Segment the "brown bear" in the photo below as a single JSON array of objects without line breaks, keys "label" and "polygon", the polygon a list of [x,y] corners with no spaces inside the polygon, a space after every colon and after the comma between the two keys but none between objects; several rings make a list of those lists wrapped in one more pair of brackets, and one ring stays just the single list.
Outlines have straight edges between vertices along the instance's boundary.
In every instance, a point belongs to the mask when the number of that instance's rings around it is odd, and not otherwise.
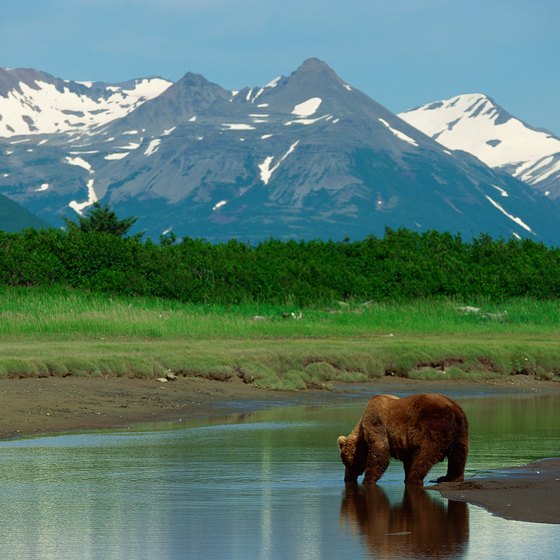
[{"label": "brown bear", "polygon": [[405,473],[405,484],[422,486],[425,477],[434,465],[448,458],[447,474],[437,481],[464,481],[464,471],[469,448],[468,423],[465,413],[457,403],[444,395],[436,394],[420,394],[401,398],[391,395],[378,395],[371,398],[362,417],[348,437],[340,436],[337,441],[345,468],[345,482],[357,482],[358,477],[365,471],[364,484],[375,484],[386,470],[392,457],[403,462]]}]

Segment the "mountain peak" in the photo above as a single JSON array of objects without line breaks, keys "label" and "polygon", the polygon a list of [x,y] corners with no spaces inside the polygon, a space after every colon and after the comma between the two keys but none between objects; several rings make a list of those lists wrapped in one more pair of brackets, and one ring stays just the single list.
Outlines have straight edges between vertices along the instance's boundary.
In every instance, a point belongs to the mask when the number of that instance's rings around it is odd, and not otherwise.
[{"label": "mountain peak", "polygon": [[431,103],[400,114],[401,118],[448,148],[469,152],[491,167],[502,168],[518,178],[530,184],[535,184],[548,179],[560,170],[557,156],[560,152],[560,139],[547,132],[534,128],[513,116],[486,94],[477,93],[459,95],[452,98]]},{"label": "mountain peak", "polygon": [[189,86],[193,86],[208,85],[212,83],[203,76],[203,75],[191,72],[187,72],[175,85],[180,84]]},{"label": "mountain peak", "polygon": [[296,71],[323,71],[327,70],[332,72],[332,70],[327,63],[316,57],[310,57],[304,61]]},{"label": "mountain peak", "polygon": [[342,84],[342,81],[336,73],[323,61],[317,58],[308,58],[293,72],[290,78],[299,77],[313,77],[315,80],[319,78],[334,80]]}]

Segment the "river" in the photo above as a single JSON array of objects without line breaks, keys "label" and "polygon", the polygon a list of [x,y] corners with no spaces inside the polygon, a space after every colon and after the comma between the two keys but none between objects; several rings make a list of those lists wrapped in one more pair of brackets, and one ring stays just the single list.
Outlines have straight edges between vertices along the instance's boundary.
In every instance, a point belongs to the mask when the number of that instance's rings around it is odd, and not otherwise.
[{"label": "river", "polygon": [[[181,559],[274,560],[287,559],[454,558],[475,559],[524,558],[555,559],[560,549],[560,526],[502,520],[478,507],[445,500],[436,492],[404,490],[402,465],[394,461],[376,488],[345,489],[336,442],[337,436],[349,432],[363,411],[364,400],[360,396],[347,403],[309,407],[278,407],[253,413],[244,412],[209,422],[138,427],[133,430],[73,434],[0,442],[0,557],[20,560],[57,559],[147,559],[170,560]],[[457,399],[467,412],[471,427],[471,451],[466,472],[467,478],[499,473],[501,467],[520,465],[541,458],[560,455],[560,397],[551,395],[499,396],[460,395]],[[445,464],[433,468],[427,481],[445,473]]]}]

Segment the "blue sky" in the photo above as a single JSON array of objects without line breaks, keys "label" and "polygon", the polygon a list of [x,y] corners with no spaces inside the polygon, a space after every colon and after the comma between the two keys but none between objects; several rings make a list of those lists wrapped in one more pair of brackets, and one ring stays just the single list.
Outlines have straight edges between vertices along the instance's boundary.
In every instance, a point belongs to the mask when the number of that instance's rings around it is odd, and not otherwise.
[{"label": "blue sky", "polygon": [[191,70],[227,88],[264,85],[279,74],[290,75],[305,59],[314,56],[326,61],[344,80],[395,112],[458,94],[477,92],[488,94],[511,113],[532,125],[547,128],[560,136],[560,0],[296,0],[10,0],[2,3],[0,22],[0,67],[33,67],[67,79],[115,82],[155,75],[175,80]]}]

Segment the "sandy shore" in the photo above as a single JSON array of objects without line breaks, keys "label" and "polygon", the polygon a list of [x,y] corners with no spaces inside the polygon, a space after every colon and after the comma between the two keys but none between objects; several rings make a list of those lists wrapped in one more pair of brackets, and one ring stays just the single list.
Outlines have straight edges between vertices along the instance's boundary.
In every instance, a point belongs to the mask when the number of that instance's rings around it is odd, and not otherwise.
[{"label": "sandy shore", "polygon": [[[382,392],[440,392],[452,395],[469,394],[515,394],[531,392],[560,392],[560,384],[540,381],[524,376],[492,382],[430,382],[391,378],[384,378],[374,381],[366,387],[342,386],[333,391],[280,392],[258,389],[241,381],[221,382],[196,378],[182,378],[164,384],[153,380],[118,378],[68,378],[0,379],[0,440],[24,436],[127,426],[145,422],[170,421],[217,417],[234,412],[248,412],[269,406],[301,404],[321,404],[347,400],[360,389],[367,395]],[[482,506],[504,518],[560,524],[560,459],[537,463],[520,469],[512,469],[508,477],[472,479],[463,483],[443,484],[431,487],[450,499],[465,501]]]},{"label": "sandy shore", "polygon": [[542,523],[560,524],[560,458],[553,458],[535,462],[522,467],[500,470],[506,474],[501,477],[473,479],[458,483],[442,483],[429,488],[440,491],[443,496],[451,500],[464,501],[481,506],[493,513],[506,519]]},{"label": "sandy shore", "polygon": [[261,390],[241,382],[228,383],[196,378],[179,378],[174,382],[163,383],[151,380],[120,378],[51,377],[46,378],[0,379],[0,440],[25,436],[128,426],[139,423],[222,416],[235,410],[234,403],[244,402],[248,410],[276,403],[284,398],[282,393]]}]

